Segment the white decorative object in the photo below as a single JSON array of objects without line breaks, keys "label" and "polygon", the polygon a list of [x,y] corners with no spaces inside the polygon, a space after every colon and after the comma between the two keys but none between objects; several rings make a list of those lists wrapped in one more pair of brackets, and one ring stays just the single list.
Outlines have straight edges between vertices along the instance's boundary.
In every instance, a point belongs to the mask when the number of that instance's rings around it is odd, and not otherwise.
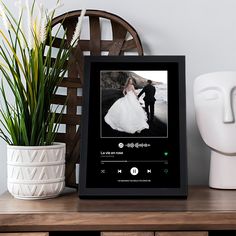
[{"label": "white decorative object", "polygon": [[236,124],[235,120],[236,110],[236,72],[232,71],[223,71],[221,72],[216,72],[202,75],[195,79],[194,88],[194,99],[197,123],[202,137],[204,141],[211,149],[210,175],[209,176],[209,186],[213,188],[226,189],[236,189]]},{"label": "white decorative object", "polygon": [[7,155],[8,161],[7,160],[8,176],[8,189],[11,194],[16,198],[21,199],[29,199],[27,200],[52,198],[57,196],[63,191],[65,183],[65,143],[54,143],[53,145],[47,146],[12,146],[8,145],[7,151]]}]

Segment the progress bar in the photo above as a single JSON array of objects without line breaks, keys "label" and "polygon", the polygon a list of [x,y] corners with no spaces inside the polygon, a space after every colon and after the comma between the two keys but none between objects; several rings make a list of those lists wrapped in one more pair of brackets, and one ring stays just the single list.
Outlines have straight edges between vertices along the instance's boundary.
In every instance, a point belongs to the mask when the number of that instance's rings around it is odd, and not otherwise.
[{"label": "progress bar", "polygon": [[101,163],[125,163],[130,162],[134,163],[132,162],[139,163],[137,162],[142,163],[140,162],[144,163],[146,162],[151,163],[155,162],[159,163],[161,162],[168,163],[168,161],[166,160],[108,160],[104,161],[101,161]]}]

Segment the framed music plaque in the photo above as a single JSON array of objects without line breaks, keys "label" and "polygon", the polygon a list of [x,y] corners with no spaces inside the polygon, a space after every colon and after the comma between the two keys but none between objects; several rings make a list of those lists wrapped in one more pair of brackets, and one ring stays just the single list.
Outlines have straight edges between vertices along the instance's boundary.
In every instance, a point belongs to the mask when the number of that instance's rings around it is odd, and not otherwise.
[{"label": "framed music plaque", "polygon": [[85,71],[83,93],[83,102],[81,132],[81,151],[79,197],[84,198],[133,198],[140,197],[187,197],[186,125],[185,96],[185,56],[91,56],[85,58]]}]

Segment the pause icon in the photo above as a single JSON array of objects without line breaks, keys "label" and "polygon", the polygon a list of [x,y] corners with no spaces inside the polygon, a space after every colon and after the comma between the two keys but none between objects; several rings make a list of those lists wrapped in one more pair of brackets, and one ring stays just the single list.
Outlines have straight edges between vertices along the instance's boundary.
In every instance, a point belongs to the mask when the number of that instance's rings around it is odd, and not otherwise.
[{"label": "pause icon", "polygon": [[135,176],[136,175],[137,175],[139,171],[138,168],[134,167],[132,169],[131,167],[130,173]]}]

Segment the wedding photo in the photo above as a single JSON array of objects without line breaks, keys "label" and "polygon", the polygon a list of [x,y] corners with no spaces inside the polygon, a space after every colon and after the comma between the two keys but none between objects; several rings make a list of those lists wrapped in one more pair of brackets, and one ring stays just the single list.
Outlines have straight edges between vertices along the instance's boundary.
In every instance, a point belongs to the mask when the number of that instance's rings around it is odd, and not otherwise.
[{"label": "wedding photo", "polygon": [[101,102],[100,132],[102,138],[132,137],[163,138],[168,137],[168,88],[167,71],[153,71],[149,70],[135,71],[111,71],[105,70],[100,72],[100,104]]}]

